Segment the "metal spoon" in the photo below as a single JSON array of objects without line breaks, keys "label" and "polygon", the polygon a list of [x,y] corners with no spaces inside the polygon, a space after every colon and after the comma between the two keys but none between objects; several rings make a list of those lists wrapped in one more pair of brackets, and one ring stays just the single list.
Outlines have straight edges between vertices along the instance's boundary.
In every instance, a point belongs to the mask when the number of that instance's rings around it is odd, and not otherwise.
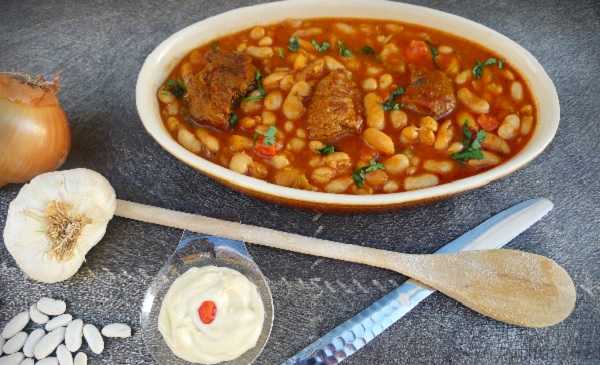
[{"label": "metal spoon", "polygon": [[576,294],[574,285],[568,273],[551,259],[539,255],[513,250],[466,251],[453,254],[436,254],[412,255],[325,240],[277,231],[270,229],[169,210],[118,199],[116,215],[141,221],[204,233],[301,253],[369,265],[395,271],[416,280],[441,292],[480,313],[507,323],[528,327],[544,327],[553,325],[565,319],[574,309]]}]

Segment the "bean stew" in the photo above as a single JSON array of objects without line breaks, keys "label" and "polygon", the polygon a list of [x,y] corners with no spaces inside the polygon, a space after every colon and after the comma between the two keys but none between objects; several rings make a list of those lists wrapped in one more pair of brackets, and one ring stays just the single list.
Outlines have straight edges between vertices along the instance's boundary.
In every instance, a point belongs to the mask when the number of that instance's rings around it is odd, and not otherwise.
[{"label": "bean stew", "polygon": [[183,147],[196,154],[237,172],[287,187],[332,193],[363,194],[391,193],[430,187],[479,173],[502,163],[521,150],[528,141],[535,126],[536,112],[531,93],[523,79],[507,60],[482,46],[452,35],[428,28],[391,21],[355,19],[306,19],[286,21],[268,26],[260,26],[220,38],[191,52],[176,66],[158,92],[161,115],[166,128]]}]

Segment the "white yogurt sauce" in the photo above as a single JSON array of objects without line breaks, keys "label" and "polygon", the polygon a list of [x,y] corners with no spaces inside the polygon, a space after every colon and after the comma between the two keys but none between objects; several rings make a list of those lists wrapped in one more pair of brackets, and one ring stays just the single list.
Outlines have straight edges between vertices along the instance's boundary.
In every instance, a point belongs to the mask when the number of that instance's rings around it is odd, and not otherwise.
[{"label": "white yogurt sauce", "polygon": [[[226,267],[207,266],[199,268],[191,268],[174,281],[163,300],[159,316],[158,327],[166,343],[176,356],[193,363],[210,364],[233,360],[255,346],[263,327],[264,317],[264,306],[256,286],[238,271]],[[205,324],[200,320],[198,309],[204,301],[213,301],[216,305],[216,316],[212,322]]]}]

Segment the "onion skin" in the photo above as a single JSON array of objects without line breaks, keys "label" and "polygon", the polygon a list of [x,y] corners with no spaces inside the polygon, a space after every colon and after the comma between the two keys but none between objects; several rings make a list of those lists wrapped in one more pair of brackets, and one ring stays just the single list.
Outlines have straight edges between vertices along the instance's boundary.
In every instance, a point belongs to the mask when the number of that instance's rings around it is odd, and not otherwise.
[{"label": "onion skin", "polygon": [[24,183],[41,173],[56,170],[63,164],[69,153],[71,142],[71,135],[66,115],[57,98],[58,82],[48,83],[40,79],[34,80],[30,78],[25,79],[11,74],[0,74],[0,187],[9,183]]}]

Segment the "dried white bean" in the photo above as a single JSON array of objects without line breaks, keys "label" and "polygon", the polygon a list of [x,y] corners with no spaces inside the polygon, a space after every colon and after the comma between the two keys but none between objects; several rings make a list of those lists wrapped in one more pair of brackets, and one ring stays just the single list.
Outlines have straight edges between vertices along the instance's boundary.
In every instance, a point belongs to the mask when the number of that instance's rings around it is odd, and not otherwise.
[{"label": "dried white bean", "polygon": [[58,361],[60,365],[73,365],[73,357],[71,353],[66,347],[65,345],[60,345],[57,349],[56,354]]},{"label": "dried white bean", "polygon": [[17,353],[6,356],[0,358],[0,365],[18,365],[23,361],[24,357],[23,353],[19,352],[17,352]]},{"label": "dried white bean", "polygon": [[83,328],[83,321],[80,319],[75,319],[69,323],[66,329],[65,336],[65,343],[69,351],[74,352],[78,351],[82,344]]},{"label": "dried white bean", "polygon": [[58,365],[58,359],[55,357],[47,357],[37,362],[35,365]]},{"label": "dried white bean", "polygon": [[25,332],[19,332],[12,337],[8,340],[6,342],[3,347],[3,352],[6,354],[12,354],[22,349],[23,345],[24,345],[27,338],[27,333]]},{"label": "dried white bean", "polygon": [[66,309],[66,304],[63,300],[58,300],[46,297],[42,297],[37,303],[37,309],[41,312],[47,315],[54,316],[59,315],[65,313]]},{"label": "dried white bean", "polygon": [[84,337],[90,348],[94,353],[99,354],[103,352],[104,348],[104,342],[102,336],[96,326],[90,324],[86,324],[83,328],[83,333]]},{"label": "dried white bean", "polygon": [[37,324],[44,324],[49,321],[49,317],[38,310],[36,304],[32,304],[29,310],[29,314],[32,321]]},{"label": "dried white bean", "polygon": [[73,319],[71,314],[63,314],[56,317],[55,317],[46,323],[45,327],[46,331],[50,332],[51,331],[59,327],[64,327],[68,325],[72,320]]},{"label": "dried white bean", "polygon": [[65,327],[60,327],[45,335],[45,336],[40,339],[34,348],[34,354],[35,358],[39,360],[45,358],[53,352],[57,348],[59,344],[63,342],[65,334]]},{"label": "dried white bean", "polygon": [[23,360],[19,365],[34,365],[35,363],[34,359],[30,358],[27,358]]},{"label": "dried white bean", "polygon": [[4,338],[0,336],[0,356],[2,356],[3,352],[3,350],[2,349],[5,342],[5,339]]},{"label": "dried white bean", "polygon": [[23,352],[25,356],[29,357],[33,357],[34,355],[34,349],[37,344],[46,333],[43,329],[39,328],[37,328],[29,334],[25,343],[23,347]]},{"label": "dried white bean", "polygon": [[110,338],[127,338],[131,336],[131,328],[127,324],[119,323],[113,323],[103,327],[101,332],[103,336]]},{"label": "dried white bean", "polygon": [[5,326],[1,334],[4,339],[8,339],[12,337],[19,332],[25,328],[28,323],[30,318],[27,310],[23,312],[19,313],[10,320]]},{"label": "dried white bean", "polygon": [[76,354],[74,360],[74,365],[87,365],[87,356],[85,353],[81,352],[80,352]]}]

